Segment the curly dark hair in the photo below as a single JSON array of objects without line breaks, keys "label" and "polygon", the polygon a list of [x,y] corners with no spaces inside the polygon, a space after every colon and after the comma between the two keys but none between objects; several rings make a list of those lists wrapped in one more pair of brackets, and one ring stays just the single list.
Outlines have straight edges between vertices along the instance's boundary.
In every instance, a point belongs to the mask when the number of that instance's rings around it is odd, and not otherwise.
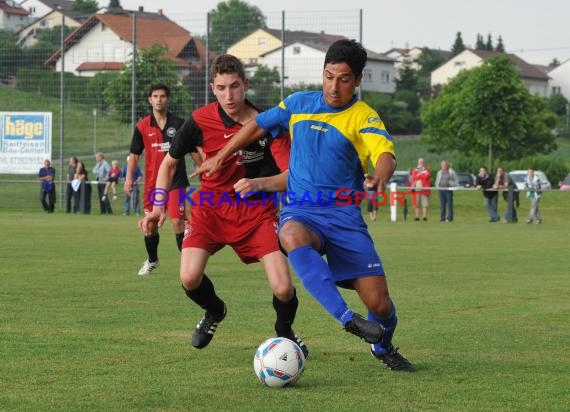
[{"label": "curly dark hair", "polygon": [[329,47],[325,57],[324,66],[325,66],[329,63],[339,63],[344,62],[349,66],[352,72],[356,77],[360,76],[367,61],[367,52],[361,44],[355,40],[342,39],[335,42]]}]

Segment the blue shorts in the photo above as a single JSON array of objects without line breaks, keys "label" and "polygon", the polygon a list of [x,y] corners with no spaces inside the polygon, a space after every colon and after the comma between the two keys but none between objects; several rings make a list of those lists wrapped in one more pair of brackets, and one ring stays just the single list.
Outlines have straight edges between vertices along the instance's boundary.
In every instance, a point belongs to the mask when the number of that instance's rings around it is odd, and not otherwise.
[{"label": "blue shorts", "polygon": [[319,252],[326,255],[328,264],[333,274],[333,279],[335,283],[362,277],[375,276],[384,276],[385,274],[380,258],[374,247],[374,243],[368,231],[359,207],[353,205],[348,206],[302,207],[295,206],[285,206],[280,216],[280,230],[286,221],[293,220],[303,224],[315,233],[320,239],[322,248]]}]

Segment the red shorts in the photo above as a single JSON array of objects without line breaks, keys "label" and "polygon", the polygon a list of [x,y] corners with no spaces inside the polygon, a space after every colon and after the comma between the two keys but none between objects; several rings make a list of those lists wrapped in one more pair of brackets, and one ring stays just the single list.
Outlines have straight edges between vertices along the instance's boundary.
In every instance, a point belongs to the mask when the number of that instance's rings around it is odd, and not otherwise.
[{"label": "red shorts", "polygon": [[253,263],[259,261],[261,257],[279,250],[277,233],[278,221],[277,210],[275,206],[263,205],[249,206],[245,204],[236,205],[236,204],[223,203],[212,206],[208,205],[197,205],[190,208],[190,217],[185,228],[183,244],[183,248],[193,247],[202,249],[207,251],[212,255],[227,245],[231,246],[239,257],[245,263]]},{"label": "red shorts", "polygon": [[[153,205],[153,201],[158,201],[167,200],[166,207],[170,219],[177,219],[186,220],[186,201],[185,196],[186,192],[186,188],[177,188],[168,192],[168,199],[163,199],[165,197],[157,195],[156,199],[153,198],[154,194],[153,190],[145,189],[143,201],[145,213],[152,211]],[[161,207],[165,203],[160,203]]]}]

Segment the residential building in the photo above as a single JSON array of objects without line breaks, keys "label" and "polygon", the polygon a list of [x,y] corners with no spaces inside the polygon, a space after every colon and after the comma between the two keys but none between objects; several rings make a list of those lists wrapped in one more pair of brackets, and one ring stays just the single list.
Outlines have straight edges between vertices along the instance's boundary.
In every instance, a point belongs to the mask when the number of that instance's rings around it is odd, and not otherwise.
[{"label": "residential building", "polygon": [[506,54],[492,51],[480,50],[466,49],[433,71],[431,75],[431,86],[433,87],[445,85],[461,71],[481,66],[485,60],[502,55],[507,55],[514,64],[523,82],[527,87],[531,93],[544,97],[549,96],[548,83],[549,77],[543,71],[528,63],[514,54]]},{"label": "residential building", "polygon": [[29,23],[29,14],[27,10],[20,6],[13,0],[0,0],[0,30],[18,31]]},{"label": "residential building", "polygon": [[[42,30],[52,29],[56,27],[61,27],[63,21],[64,26],[71,28],[75,28],[80,26],[82,21],[89,17],[84,12],[70,11],[63,9],[55,9],[43,16],[34,20],[18,32],[18,45],[21,47],[30,47],[37,43],[37,33]],[[65,15],[65,19],[61,18]]]},{"label": "residential building", "polygon": [[286,46],[299,41],[308,42],[319,42],[331,45],[334,41],[345,38],[344,36],[333,35],[322,32],[291,31],[266,28],[260,28],[229,47],[227,52],[239,58],[247,66],[252,66],[264,64],[264,54],[282,47],[282,36]]},{"label": "residential building", "polygon": [[549,78],[550,76],[550,81],[549,85],[551,94],[560,94],[568,100],[570,101],[570,59],[568,59],[555,68],[552,68],[548,73]]},{"label": "residential building", "polygon": [[73,11],[74,0],[23,0],[20,2],[20,6],[27,10],[30,16],[31,20],[35,20],[40,18],[55,10],[63,10],[69,12]]},{"label": "residential building", "polygon": [[[205,65],[203,46],[196,43],[188,31],[166,17],[160,9],[157,13],[144,12],[141,7],[138,12],[119,10],[112,10],[105,14],[94,14],[87,19],[64,40],[65,71],[81,76],[93,76],[99,72],[123,70],[125,63],[131,59],[133,48],[133,15],[136,15],[136,46],[138,50],[144,50],[156,44],[163,45],[166,49],[165,58],[174,63],[181,79],[189,75],[191,70],[203,70]],[[60,49],[47,59],[45,64],[53,68],[57,71],[61,71],[61,60],[62,50]]]},{"label": "residential building", "polygon": [[[296,87],[322,84],[322,72],[325,55],[328,48],[332,43],[347,37],[321,32],[289,31],[264,28],[255,31],[228,48],[228,52],[240,58],[244,64],[249,77],[253,76],[259,65],[264,65],[270,68],[276,68],[281,73],[284,65],[284,86],[289,87]],[[384,55],[367,50],[368,54],[368,62],[364,70],[361,90],[393,93],[395,89],[394,79],[396,75],[394,68],[394,60]],[[286,47],[282,48],[282,36]]]},{"label": "residential building", "polygon": [[[418,61],[424,49],[423,47],[414,47],[410,49],[398,48],[393,48],[384,53],[385,55],[394,59],[395,61],[394,66],[395,64],[396,71],[399,71],[402,67],[407,58],[410,62],[410,68],[414,70],[419,70],[420,68]],[[451,52],[449,51],[437,49],[428,49],[432,52],[439,54],[444,61],[447,61],[451,56]]]}]

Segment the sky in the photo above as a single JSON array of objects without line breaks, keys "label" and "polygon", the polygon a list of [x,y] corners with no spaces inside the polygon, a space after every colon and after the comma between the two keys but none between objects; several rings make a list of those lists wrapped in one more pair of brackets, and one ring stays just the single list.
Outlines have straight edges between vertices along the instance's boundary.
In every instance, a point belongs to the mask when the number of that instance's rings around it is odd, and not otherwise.
[{"label": "sky", "polygon": [[[501,35],[507,52],[516,54],[531,64],[548,64],[555,58],[562,62],[570,59],[570,29],[567,22],[570,11],[570,0],[545,0],[525,4],[519,0],[482,0],[465,2],[456,0],[408,0],[404,1],[368,0],[290,0],[280,3],[273,0],[245,0],[249,5],[256,6],[267,16],[280,16],[282,9],[294,16],[303,16],[302,12],[311,12],[311,16],[327,16],[329,10],[337,16],[345,12],[355,12],[358,17],[358,10],[362,8],[363,22],[362,42],[368,49],[382,53],[393,47],[428,47],[437,49],[450,50],[457,32],[461,32],[464,43],[467,47],[474,46],[478,33],[486,38],[489,33],[495,42]],[[165,15],[193,33],[203,34],[204,28],[196,28],[196,24],[191,22],[197,15],[214,10],[220,1],[210,0],[195,1],[171,0],[119,0],[123,8],[133,10],[142,5],[146,11],[155,11],[161,8]],[[304,30],[316,31],[322,28],[313,26]],[[108,4],[106,0],[98,0],[101,6]],[[336,34],[332,30],[325,27],[327,33]],[[292,28],[296,30],[305,28]]]}]

